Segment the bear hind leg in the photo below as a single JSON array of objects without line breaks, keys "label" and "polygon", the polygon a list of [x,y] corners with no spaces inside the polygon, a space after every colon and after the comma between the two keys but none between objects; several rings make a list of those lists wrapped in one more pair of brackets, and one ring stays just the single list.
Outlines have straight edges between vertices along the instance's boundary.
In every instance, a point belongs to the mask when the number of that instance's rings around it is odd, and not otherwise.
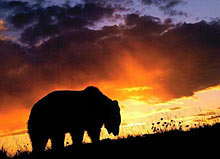
[{"label": "bear hind leg", "polygon": [[78,130],[74,130],[70,132],[72,139],[73,143],[79,145],[77,144],[82,144],[83,136],[84,134],[84,130],[80,129]]},{"label": "bear hind leg", "polygon": [[58,134],[54,134],[51,138],[52,148],[52,150],[56,152],[60,152],[64,150],[64,144],[65,134],[63,133],[56,133]]}]

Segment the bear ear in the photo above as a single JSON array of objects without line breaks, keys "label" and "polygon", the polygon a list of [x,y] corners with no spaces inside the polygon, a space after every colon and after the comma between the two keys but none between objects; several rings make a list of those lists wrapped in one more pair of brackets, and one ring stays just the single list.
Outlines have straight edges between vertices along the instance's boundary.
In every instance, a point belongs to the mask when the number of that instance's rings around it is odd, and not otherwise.
[{"label": "bear ear", "polygon": [[118,105],[118,101],[117,100],[113,100],[113,104],[116,105]]},{"label": "bear ear", "polygon": [[117,100],[113,100],[113,105],[116,111],[117,110],[119,112],[120,112],[120,108]]}]

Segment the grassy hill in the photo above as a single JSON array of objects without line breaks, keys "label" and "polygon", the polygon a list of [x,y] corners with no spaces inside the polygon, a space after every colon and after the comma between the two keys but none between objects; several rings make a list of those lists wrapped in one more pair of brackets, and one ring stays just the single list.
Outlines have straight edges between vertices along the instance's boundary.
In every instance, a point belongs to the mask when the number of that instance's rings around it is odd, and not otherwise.
[{"label": "grassy hill", "polygon": [[[218,147],[220,139],[220,123],[217,123],[213,125],[207,125],[201,126],[197,128],[191,128],[187,131],[183,131],[181,127],[176,128],[168,131],[163,129],[158,129],[159,126],[153,126],[152,129],[156,129],[156,132],[153,134],[147,134],[139,136],[130,136],[126,138],[120,138],[116,140],[106,139],[102,140],[99,144],[92,144],[90,143],[76,146],[76,145],[66,147],[62,154],[55,154],[49,150],[45,151],[43,155],[38,158],[44,158],[46,159],[59,157],[64,159],[69,158],[75,158],[75,156],[79,156],[82,158],[87,157],[85,158],[98,157],[102,158],[109,157],[131,155],[140,155],[138,156],[149,154],[160,155],[167,153],[171,154],[177,151],[179,151],[184,154],[192,150],[196,153],[195,149],[209,149],[213,147]],[[11,157],[7,156],[6,152],[3,147],[0,152],[0,159],[32,159],[32,153],[27,151],[23,152],[17,152],[15,156]]]}]

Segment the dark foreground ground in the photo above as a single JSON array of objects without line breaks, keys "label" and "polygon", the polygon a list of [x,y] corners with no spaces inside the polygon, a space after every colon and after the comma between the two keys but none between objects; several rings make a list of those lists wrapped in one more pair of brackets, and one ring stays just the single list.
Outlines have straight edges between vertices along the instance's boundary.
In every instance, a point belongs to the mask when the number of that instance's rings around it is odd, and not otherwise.
[{"label": "dark foreground ground", "polygon": [[[49,150],[45,152],[40,156],[36,157],[40,159],[58,158],[62,159],[79,158],[117,158],[121,157],[146,158],[142,156],[152,156],[147,158],[155,158],[163,156],[165,157],[177,155],[176,158],[183,156],[192,156],[192,152],[193,154],[202,156],[204,153],[208,153],[212,154],[220,151],[220,123],[210,126],[205,126],[198,128],[194,128],[187,131],[175,130],[169,131],[159,132],[155,134],[147,134],[142,136],[138,136],[125,138],[114,140],[106,139],[101,141],[100,144],[88,144],[78,145],[69,146],[65,148],[64,152],[60,153],[54,153]],[[34,158],[30,152],[22,152],[18,153],[13,157],[7,157],[5,153],[2,150],[0,153],[0,159],[29,159]]]}]

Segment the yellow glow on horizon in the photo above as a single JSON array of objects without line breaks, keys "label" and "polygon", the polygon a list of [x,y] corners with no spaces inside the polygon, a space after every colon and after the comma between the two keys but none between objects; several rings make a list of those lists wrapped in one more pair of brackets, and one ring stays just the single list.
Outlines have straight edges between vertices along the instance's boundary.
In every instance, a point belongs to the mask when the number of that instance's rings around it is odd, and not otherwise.
[{"label": "yellow glow on horizon", "polygon": [[133,92],[147,90],[152,90],[153,88],[149,86],[145,86],[141,87],[137,87],[125,88],[119,88],[115,90],[118,91],[122,91],[123,93],[128,92]]},{"label": "yellow glow on horizon", "polygon": [[[219,122],[220,110],[220,86],[210,88],[200,91],[196,92],[193,96],[189,97],[185,97],[177,99],[162,103],[152,103],[145,101],[146,96],[143,96],[144,91],[151,91],[151,87],[143,87],[139,86],[133,87],[123,87],[119,88],[119,90],[115,90],[115,86],[111,87],[105,87],[104,92],[108,94],[108,89],[116,91],[116,95],[121,95],[117,93],[119,92],[123,94],[128,98],[122,98],[118,101],[121,108],[122,123],[120,129],[121,131],[119,137],[125,137],[129,135],[136,135],[140,134],[151,133],[150,127],[152,123],[159,121],[162,117],[166,121],[174,119],[177,121],[183,121],[188,124],[193,123],[210,123]],[[0,146],[9,144],[8,147],[14,143],[19,141],[19,144],[29,143],[30,148],[30,142],[25,128],[29,113],[30,109],[16,109],[12,112],[4,113],[0,118],[2,120],[5,118],[9,119],[8,121],[0,125],[1,129],[0,134],[1,136],[10,135],[12,136],[0,137]],[[116,138],[112,135],[108,135],[106,130],[102,129],[101,139],[108,138]],[[86,133],[85,133],[84,142],[91,142]],[[72,143],[70,137],[67,137],[68,143]],[[11,150],[17,148],[15,144]],[[109,92],[112,94],[115,92]],[[25,133],[23,135],[20,133]],[[102,86],[100,89],[102,90]]]},{"label": "yellow glow on horizon", "polygon": [[1,113],[0,117],[0,121],[4,121],[5,122],[1,122],[0,127],[0,136],[3,136],[9,134],[15,134],[19,132],[27,130],[26,129],[26,125],[28,118],[30,109],[21,108],[15,109],[14,107],[13,111],[7,111],[3,113]]}]

